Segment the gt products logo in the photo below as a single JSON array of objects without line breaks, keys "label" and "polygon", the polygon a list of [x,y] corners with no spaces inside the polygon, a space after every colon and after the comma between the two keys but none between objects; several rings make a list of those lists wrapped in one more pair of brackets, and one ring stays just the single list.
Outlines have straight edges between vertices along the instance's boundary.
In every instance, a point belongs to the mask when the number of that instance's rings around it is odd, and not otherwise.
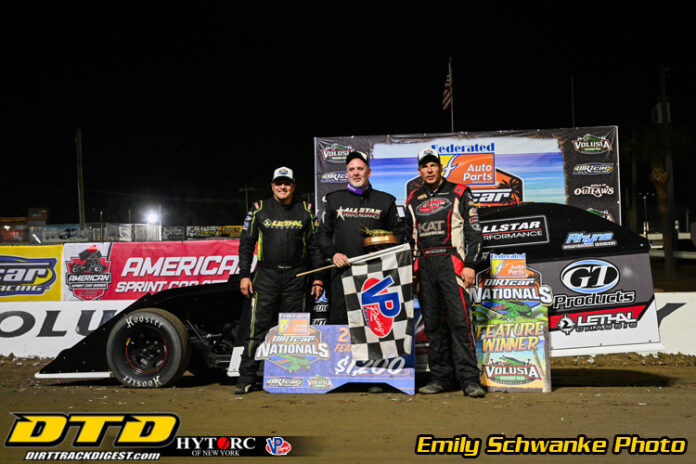
[{"label": "gt products logo", "polygon": [[593,259],[589,259],[572,263],[561,271],[561,281],[567,288],[578,293],[589,294],[594,294],[604,292],[613,288],[619,281],[620,275],[618,269],[610,263],[604,261]]},{"label": "gt products logo", "polygon": [[95,447],[100,446],[109,427],[115,427],[120,429],[113,444],[118,447],[149,446],[164,446],[172,440],[180,424],[178,415],[163,413],[82,413],[72,414],[50,413],[13,413],[16,418],[5,443],[5,447],[37,447],[56,446],[63,442],[71,426],[77,427],[77,432],[72,445],[76,447]]},{"label": "gt products logo", "polygon": [[446,198],[432,198],[418,206],[417,210],[420,214],[425,215],[431,215],[443,210],[447,208],[451,205],[451,201]]},{"label": "gt products logo", "polygon": [[573,171],[573,175],[598,175],[609,174],[614,171],[614,163],[586,163],[574,166]]},{"label": "gt products logo", "polygon": [[321,150],[324,160],[335,163],[340,163],[344,162],[348,154],[353,150],[353,146],[343,146],[338,144],[334,144],[327,148]]},{"label": "gt products logo", "polygon": [[57,259],[53,258],[30,258],[11,256],[0,256],[0,296],[7,296],[20,294],[25,295],[40,295],[46,292],[56,280],[56,269]]},{"label": "gt products logo", "polygon": [[597,198],[600,198],[605,195],[614,195],[614,187],[606,184],[591,184],[593,185],[578,187],[574,191],[575,196],[587,195],[591,195]]},{"label": "gt products logo", "polygon": [[402,310],[398,293],[388,291],[390,286],[395,283],[391,276],[388,276],[381,280],[374,278],[370,278],[366,280],[362,287],[360,296],[361,302],[361,307],[366,321],[371,331],[379,337],[383,337],[390,333],[392,328],[394,317]]},{"label": "gt products logo", "polygon": [[608,152],[612,150],[612,146],[608,139],[603,136],[599,137],[587,134],[572,141],[575,151],[585,154],[598,154]]},{"label": "gt products logo", "polygon": [[347,183],[347,177],[346,173],[342,171],[332,172],[324,173],[321,178],[321,183]]},{"label": "gt products logo", "polygon": [[581,249],[603,247],[616,246],[617,244],[613,232],[592,233],[580,232],[572,232],[568,234],[562,247],[563,250],[576,249]]}]

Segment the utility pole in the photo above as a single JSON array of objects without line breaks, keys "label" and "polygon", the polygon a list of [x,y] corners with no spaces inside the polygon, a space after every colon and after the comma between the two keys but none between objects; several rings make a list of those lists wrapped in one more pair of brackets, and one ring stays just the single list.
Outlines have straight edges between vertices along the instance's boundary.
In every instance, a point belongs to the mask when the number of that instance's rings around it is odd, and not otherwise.
[{"label": "utility pole", "polygon": [[76,136],[75,140],[76,146],[77,181],[78,199],[78,212],[80,228],[80,233],[83,230],[85,222],[85,213],[84,190],[83,167],[83,155],[82,132],[79,126],[76,131]]}]

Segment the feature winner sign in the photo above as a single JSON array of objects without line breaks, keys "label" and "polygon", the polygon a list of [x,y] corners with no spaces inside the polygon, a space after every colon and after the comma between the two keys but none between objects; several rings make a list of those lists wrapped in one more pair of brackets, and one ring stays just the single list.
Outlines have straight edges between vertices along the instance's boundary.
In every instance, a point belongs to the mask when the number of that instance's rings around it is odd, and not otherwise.
[{"label": "feature winner sign", "polygon": [[280,313],[278,326],[270,329],[263,343],[257,348],[255,359],[264,361],[264,389],[271,393],[325,393],[348,383],[384,383],[411,395],[415,393],[415,379],[414,356],[400,356],[389,359],[358,362],[352,357],[349,330],[347,326],[329,325],[310,326],[310,313]]},{"label": "feature winner sign", "polygon": [[551,391],[548,337],[548,325],[547,306],[553,303],[552,289],[547,285],[543,285],[541,273],[526,267],[526,254],[504,254],[490,253],[490,267],[477,275],[477,286],[471,289],[476,323],[477,355],[482,376],[482,383],[491,391]]}]

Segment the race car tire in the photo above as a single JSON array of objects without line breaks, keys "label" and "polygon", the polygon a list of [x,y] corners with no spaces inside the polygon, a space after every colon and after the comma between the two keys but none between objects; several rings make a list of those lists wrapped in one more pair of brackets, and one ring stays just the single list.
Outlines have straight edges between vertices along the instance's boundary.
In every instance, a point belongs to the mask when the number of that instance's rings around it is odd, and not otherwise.
[{"label": "race car tire", "polygon": [[176,382],[184,373],[188,367],[190,358],[189,336],[183,323],[174,315],[164,310],[156,308],[148,308],[135,311],[121,318],[112,329],[107,340],[107,361],[113,375],[125,386],[137,388],[156,388],[168,386]]}]

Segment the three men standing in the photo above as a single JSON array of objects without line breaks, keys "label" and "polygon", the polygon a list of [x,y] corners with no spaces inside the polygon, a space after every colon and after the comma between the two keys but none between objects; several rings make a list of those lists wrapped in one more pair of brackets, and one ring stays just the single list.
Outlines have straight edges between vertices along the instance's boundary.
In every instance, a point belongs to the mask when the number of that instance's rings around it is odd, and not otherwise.
[{"label": "three men standing", "polygon": [[[244,296],[252,298],[249,337],[245,340],[240,369],[240,376],[235,389],[235,394],[244,394],[254,389],[260,362],[254,359],[256,349],[263,341],[268,330],[277,324],[279,312],[304,312],[307,278],[295,277],[309,265],[314,269],[322,266],[323,261],[316,241],[315,219],[307,202],[294,200],[295,181],[293,171],[285,166],[275,170],[271,185],[273,193],[272,198],[255,203],[245,219],[239,247],[241,280],[240,289]],[[323,292],[323,282],[318,279],[313,281],[311,292],[316,300]],[[257,270],[254,280],[249,279],[254,250],[257,245]]]},{"label": "three men standing", "polygon": [[475,284],[476,268],[481,258],[482,235],[477,212],[470,189],[466,186],[452,183],[443,178],[439,153],[432,149],[425,149],[418,154],[418,170],[424,185],[410,194],[407,200],[407,221],[411,223],[416,257],[413,270],[420,283],[419,300],[428,342],[428,363],[432,378],[429,384],[419,389],[419,393],[430,394],[461,388],[465,396],[480,397],[486,395],[480,384],[480,372],[477,366],[475,341],[470,311],[471,301],[466,288]]}]

